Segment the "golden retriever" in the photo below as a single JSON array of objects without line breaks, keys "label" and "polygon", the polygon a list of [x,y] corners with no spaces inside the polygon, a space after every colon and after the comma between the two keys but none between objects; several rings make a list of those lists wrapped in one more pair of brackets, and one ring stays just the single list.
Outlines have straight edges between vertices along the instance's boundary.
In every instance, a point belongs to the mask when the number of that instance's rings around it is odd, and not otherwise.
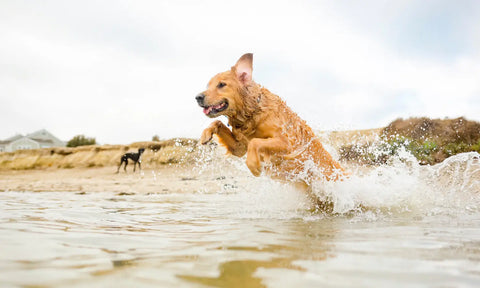
[{"label": "golden retriever", "polygon": [[309,185],[316,179],[324,179],[328,181],[334,181],[346,174],[344,170],[325,149],[310,127],[296,114],[291,110],[281,98],[252,80],[253,60],[253,54],[247,53],[242,56],[230,70],[215,75],[209,82],[206,90],[196,96],[196,100],[206,116],[213,118],[223,115],[227,117],[230,129],[219,120],[215,121],[204,130],[201,136],[200,143],[205,144],[212,140],[212,135],[217,134],[220,143],[232,154],[239,157],[247,154],[246,164],[253,175],[257,176],[261,175],[262,171],[267,172],[271,177],[291,180]]}]

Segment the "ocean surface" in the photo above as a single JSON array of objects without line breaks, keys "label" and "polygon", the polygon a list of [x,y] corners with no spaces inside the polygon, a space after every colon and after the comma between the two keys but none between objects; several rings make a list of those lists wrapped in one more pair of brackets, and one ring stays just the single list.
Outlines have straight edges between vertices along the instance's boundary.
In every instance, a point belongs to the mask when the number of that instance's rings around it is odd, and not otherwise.
[{"label": "ocean surface", "polygon": [[464,153],[450,158],[436,166],[420,166],[408,155],[401,156],[386,165],[372,168],[352,167],[350,178],[334,183],[316,183],[313,188],[318,197],[328,199],[333,203],[333,212],[327,213],[315,210],[303,192],[288,184],[261,177],[251,177],[242,161],[229,160],[218,162],[207,161],[195,171],[199,178],[210,180],[213,186],[176,192],[160,191],[156,193],[97,193],[7,191],[0,194],[0,287],[480,287],[480,154]]}]

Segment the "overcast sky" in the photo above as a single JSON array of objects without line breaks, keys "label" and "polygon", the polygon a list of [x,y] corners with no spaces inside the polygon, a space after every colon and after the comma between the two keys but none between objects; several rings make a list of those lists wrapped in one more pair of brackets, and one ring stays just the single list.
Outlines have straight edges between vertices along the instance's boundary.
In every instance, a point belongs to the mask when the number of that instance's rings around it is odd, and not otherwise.
[{"label": "overcast sky", "polygon": [[79,134],[94,137],[102,144],[124,144],[151,139],[154,134],[161,138],[182,137],[197,137],[212,120],[204,116],[193,97],[204,89],[209,79],[218,72],[228,70],[243,53],[254,52],[254,80],[286,100],[287,104],[317,130],[365,129],[384,126],[398,117],[423,116],[439,118],[464,116],[468,119],[480,121],[480,1],[297,1],[39,1],[1,0],[0,8],[0,139],[45,128],[61,139],[68,140]]}]

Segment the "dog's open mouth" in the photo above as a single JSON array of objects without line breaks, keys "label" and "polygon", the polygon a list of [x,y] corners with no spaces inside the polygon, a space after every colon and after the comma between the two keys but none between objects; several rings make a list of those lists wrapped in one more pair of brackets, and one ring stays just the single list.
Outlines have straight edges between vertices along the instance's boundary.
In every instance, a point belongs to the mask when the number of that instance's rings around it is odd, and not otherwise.
[{"label": "dog's open mouth", "polygon": [[205,115],[210,116],[211,116],[223,111],[228,108],[228,102],[225,100],[223,100],[220,104],[208,106],[204,107],[203,111]]}]

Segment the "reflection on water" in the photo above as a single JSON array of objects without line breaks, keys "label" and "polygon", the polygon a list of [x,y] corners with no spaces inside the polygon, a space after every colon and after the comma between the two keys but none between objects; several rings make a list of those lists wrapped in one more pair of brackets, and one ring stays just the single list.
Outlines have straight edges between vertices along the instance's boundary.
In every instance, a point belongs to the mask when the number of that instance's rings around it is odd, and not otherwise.
[{"label": "reflection on water", "polygon": [[[270,244],[265,246],[233,246],[219,247],[218,249],[245,255],[253,255],[249,257],[255,258],[261,255],[270,256],[265,260],[237,259],[220,263],[218,269],[219,275],[212,277],[185,275],[177,275],[179,278],[204,285],[215,287],[266,287],[261,278],[255,274],[260,269],[286,269],[298,271],[307,271],[302,267],[294,264],[294,260],[307,259],[317,261],[321,261],[327,257],[328,249],[323,242],[321,237],[314,236],[315,232],[302,225],[291,223],[295,225],[293,233],[297,235],[296,241],[286,241],[286,245],[274,245]],[[330,229],[325,233],[332,233]],[[272,233],[269,230],[265,233]]]},{"label": "reflection on water", "polygon": [[254,276],[254,274],[258,268],[279,268],[294,269],[303,271],[302,267],[298,267],[291,264],[292,259],[276,258],[269,261],[247,260],[240,260],[232,261],[220,264],[219,268],[220,274],[218,277],[203,277],[197,276],[179,275],[180,278],[189,281],[214,287],[267,287],[262,283],[262,279]]},{"label": "reflection on water", "polygon": [[[249,183],[239,182],[227,190],[206,190],[164,194],[133,194],[49,192],[42,193],[20,192],[0,192],[0,287],[325,287],[403,287],[407,286],[434,287],[477,287],[480,282],[480,169],[477,156],[472,154],[438,167],[421,170],[376,170],[369,174],[353,178],[324,189],[335,203],[337,211],[350,211],[331,215],[311,212],[305,195],[291,187],[263,178],[251,179]],[[361,210],[351,209],[359,206],[367,208]]]}]

